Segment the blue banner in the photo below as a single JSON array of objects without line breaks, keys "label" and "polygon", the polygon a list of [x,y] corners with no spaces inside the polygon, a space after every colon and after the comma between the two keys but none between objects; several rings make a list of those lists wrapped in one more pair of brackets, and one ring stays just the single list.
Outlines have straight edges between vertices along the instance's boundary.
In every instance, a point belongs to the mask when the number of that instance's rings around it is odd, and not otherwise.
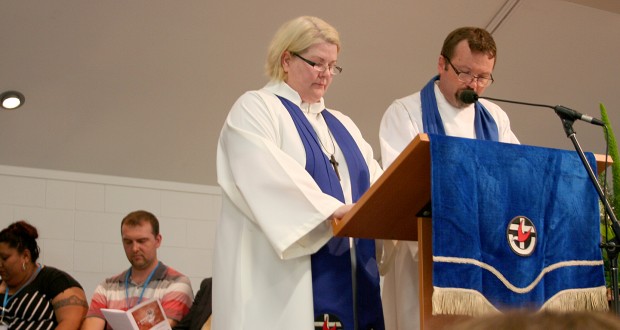
[{"label": "blue banner", "polygon": [[[600,244],[598,195],[577,153],[570,151],[459,138],[431,134],[433,245],[433,284],[435,288],[432,305],[436,313],[478,315],[482,310],[516,308],[540,309],[550,304],[549,299],[560,299],[564,309],[589,305],[583,309],[606,309],[605,285]],[[587,159],[596,172],[596,164],[593,154],[587,153]],[[481,303],[487,306],[466,306]]]}]

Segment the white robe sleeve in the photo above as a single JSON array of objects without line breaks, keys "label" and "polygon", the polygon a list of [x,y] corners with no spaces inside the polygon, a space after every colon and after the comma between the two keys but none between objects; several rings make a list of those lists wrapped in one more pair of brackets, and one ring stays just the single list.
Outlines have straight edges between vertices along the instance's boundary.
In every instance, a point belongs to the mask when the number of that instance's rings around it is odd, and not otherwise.
[{"label": "white robe sleeve", "polygon": [[385,170],[406,147],[422,130],[418,125],[416,121],[411,118],[411,115],[401,100],[396,100],[387,109],[382,118],[380,125],[380,143],[383,167]]},{"label": "white robe sleeve", "polygon": [[[225,193],[249,220],[253,222],[266,237],[280,258],[289,258],[314,253],[333,236],[331,227],[326,220],[342,203],[333,197],[323,193],[305,169],[305,151],[288,113],[284,116],[279,116],[277,111],[270,111],[264,100],[255,92],[250,92],[241,97],[233,106],[222,130],[218,150],[218,180]],[[292,125],[292,130],[282,130]]]}]

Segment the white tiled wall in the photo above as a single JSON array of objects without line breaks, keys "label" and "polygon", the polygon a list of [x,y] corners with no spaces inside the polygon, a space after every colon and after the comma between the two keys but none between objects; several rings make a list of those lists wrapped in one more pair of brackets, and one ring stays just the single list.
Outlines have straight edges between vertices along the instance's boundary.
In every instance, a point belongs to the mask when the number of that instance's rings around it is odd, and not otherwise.
[{"label": "white tiled wall", "polygon": [[120,222],[127,213],[140,209],[150,211],[158,217],[163,241],[158,253],[159,259],[190,277],[195,293],[203,277],[211,277],[211,271],[215,225],[220,206],[220,191],[218,187],[148,180],[5,166],[0,165],[0,229],[7,227],[12,222],[23,219],[34,225],[39,231],[38,243],[41,249],[40,262],[67,271],[82,284],[89,300],[97,284],[105,278],[118,273],[129,267],[120,240]]}]

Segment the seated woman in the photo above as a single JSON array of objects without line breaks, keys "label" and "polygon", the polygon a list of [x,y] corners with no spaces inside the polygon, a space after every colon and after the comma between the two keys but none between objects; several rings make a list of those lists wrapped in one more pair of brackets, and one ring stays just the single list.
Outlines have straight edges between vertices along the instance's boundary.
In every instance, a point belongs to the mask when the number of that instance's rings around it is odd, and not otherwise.
[{"label": "seated woman", "polygon": [[0,232],[0,274],[2,281],[0,285],[0,301],[2,305],[0,324],[9,329],[79,329],[88,308],[84,291],[78,282],[65,272],[36,262],[39,256],[40,249],[36,241],[38,234],[37,229],[25,221],[17,221]]}]

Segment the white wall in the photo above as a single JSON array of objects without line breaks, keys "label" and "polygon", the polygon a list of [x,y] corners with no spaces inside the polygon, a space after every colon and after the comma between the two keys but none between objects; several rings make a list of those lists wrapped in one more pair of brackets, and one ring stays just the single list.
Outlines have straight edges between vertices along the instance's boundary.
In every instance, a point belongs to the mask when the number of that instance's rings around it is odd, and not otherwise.
[{"label": "white wall", "polygon": [[89,300],[97,284],[105,278],[118,273],[130,266],[122,248],[120,234],[120,222],[127,213],[139,209],[147,210],[158,216],[163,241],[158,253],[159,259],[190,277],[195,293],[203,277],[211,277],[215,224],[220,208],[220,191],[219,187],[78,173],[5,166],[0,166],[0,227],[5,228],[12,222],[23,219],[34,225],[39,231],[38,243],[41,249],[40,262],[66,271],[77,279],[83,286]]}]

